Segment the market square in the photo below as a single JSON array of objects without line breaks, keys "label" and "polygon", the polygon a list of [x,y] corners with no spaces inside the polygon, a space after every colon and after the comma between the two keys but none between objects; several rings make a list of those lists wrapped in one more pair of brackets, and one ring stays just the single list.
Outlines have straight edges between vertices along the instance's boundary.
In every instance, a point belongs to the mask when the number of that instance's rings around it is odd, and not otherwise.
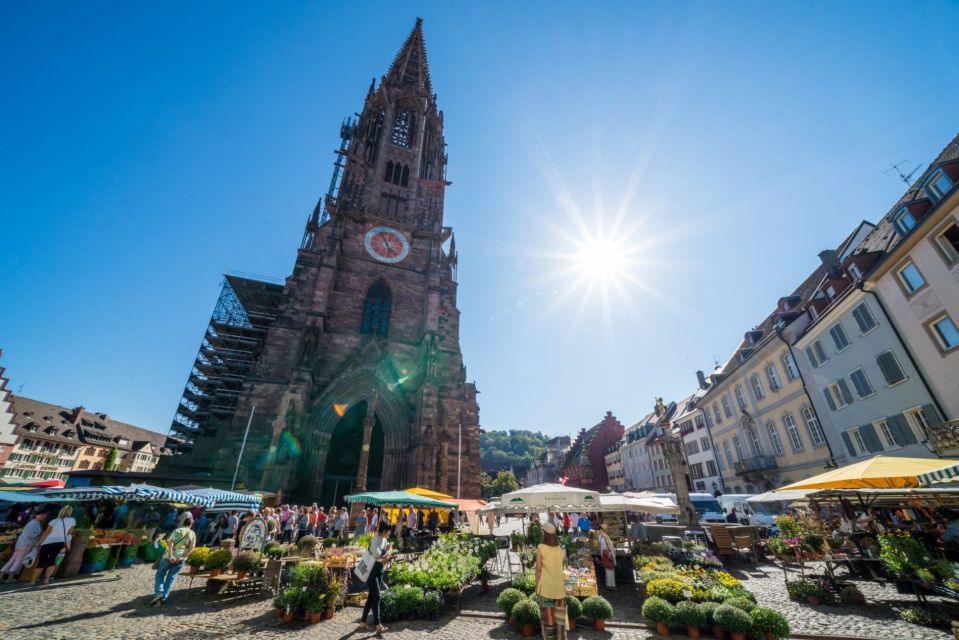
[{"label": "market square", "polygon": [[[959,51],[948,25],[959,7],[944,1],[897,7],[707,5],[498,3],[235,6],[210,0],[184,16],[169,7],[10,3],[1,8],[11,97],[0,127],[9,249],[0,253],[5,290],[0,320],[0,638],[439,638],[853,640],[959,638],[959,139],[952,110],[959,86],[946,80]],[[918,100],[888,81],[917,69],[938,69],[944,98]],[[882,37],[895,28],[924,34],[908,43]]]}]

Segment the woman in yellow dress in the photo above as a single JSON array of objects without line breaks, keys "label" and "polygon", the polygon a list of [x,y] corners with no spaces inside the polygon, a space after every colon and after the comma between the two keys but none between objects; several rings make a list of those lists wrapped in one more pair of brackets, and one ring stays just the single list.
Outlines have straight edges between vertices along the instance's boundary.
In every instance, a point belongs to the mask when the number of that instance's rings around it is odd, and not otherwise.
[{"label": "woman in yellow dress", "polygon": [[543,541],[537,548],[535,569],[536,587],[535,593],[540,606],[542,636],[543,640],[566,640],[567,632],[565,576],[564,572],[565,556],[564,548],[560,547],[556,526],[548,521],[542,525]]}]

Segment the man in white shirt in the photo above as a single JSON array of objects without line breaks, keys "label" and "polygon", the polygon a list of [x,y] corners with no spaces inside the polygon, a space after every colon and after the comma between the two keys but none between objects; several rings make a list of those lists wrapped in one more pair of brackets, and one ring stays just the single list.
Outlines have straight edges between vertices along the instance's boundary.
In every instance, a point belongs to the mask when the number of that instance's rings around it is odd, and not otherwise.
[{"label": "man in white shirt", "polygon": [[578,530],[579,518],[579,514],[576,512],[574,512],[569,514],[570,524],[570,535],[574,535]]}]

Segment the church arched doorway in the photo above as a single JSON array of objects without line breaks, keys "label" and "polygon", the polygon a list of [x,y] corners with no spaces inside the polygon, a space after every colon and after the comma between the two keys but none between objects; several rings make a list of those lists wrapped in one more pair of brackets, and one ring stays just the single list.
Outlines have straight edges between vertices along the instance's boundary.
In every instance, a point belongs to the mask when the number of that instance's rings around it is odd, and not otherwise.
[{"label": "church arched doorway", "polygon": [[[340,506],[344,505],[343,497],[354,491],[358,472],[363,439],[363,425],[367,412],[367,402],[363,401],[351,406],[338,421],[331,434],[324,467],[321,494],[318,502],[324,506],[336,505]],[[378,417],[374,417],[374,424],[369,451],[366,490],[375,491],[380,489],[383,468],[384,434],[383,428]]]}]

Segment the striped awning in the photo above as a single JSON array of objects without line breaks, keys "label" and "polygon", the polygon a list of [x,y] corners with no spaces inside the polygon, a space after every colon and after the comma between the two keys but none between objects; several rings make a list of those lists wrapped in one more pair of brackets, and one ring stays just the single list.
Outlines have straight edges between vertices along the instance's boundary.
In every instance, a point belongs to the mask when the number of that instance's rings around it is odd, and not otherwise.
[{"label": "striped awning", "polygon": [[211,498],[173,489],[143,484],[134,484],[129,487],[133,492],[133,496],[127,498],[128,500],[150,502],[168,502],[207,507],[213,506],[214,502]]},{"label": "striped awning", "polygon": [[262,501],[262,496],[254,494],[249,494],[212,488],[193,489],[183,490],[183,493],[211,500],[212,502],[211,507],[217,510],[238,510],[257,509]]},{"label": "striped awning", "polygon": [[959,482],[959,460],[955,464],[933,471],[919,475],[918,480],[921,486],[927,486],[937,484],[950,483]]},{"label": "striped awning", "polygon": [[117,500],[125,500],[129,488],[114,486],[99,486],[95,487],[79,487],[51,489],[43,492],[43,496],[54,499],[62,499],[80,501],[96,501],[104,499]]},{"label": "striped awning", "polygon": [[193,495],[171,489],[143,484],[136,484],[126,487],[109,485],[93,487],[79,487],[47,490],[43,495],[49,498],[82,501],[96,501],[104,499],[119,501],[142,502],[164,502],[184,504],[195,506],[211,506],[214,502],[207,497]]}]

